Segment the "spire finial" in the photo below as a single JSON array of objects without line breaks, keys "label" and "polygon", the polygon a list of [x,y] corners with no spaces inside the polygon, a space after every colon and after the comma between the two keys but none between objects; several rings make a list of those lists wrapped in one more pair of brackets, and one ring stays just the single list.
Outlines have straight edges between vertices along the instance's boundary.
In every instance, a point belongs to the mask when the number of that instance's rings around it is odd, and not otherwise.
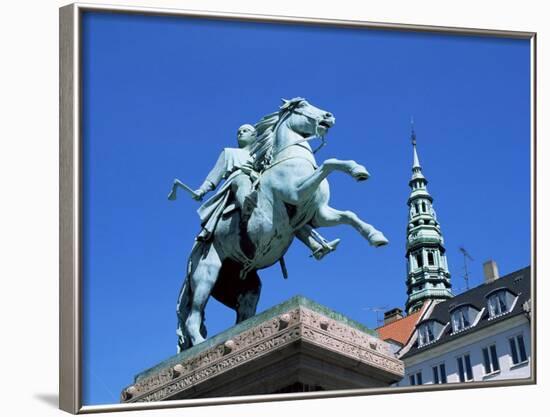
[{"label": "spire finial", "polygon": [[414,128],[414,119],[412,115],[411,117],[411,141],[413,146],[416,146],[416,134]]},{"label": "spire finial", "polygon": [[411,140],[413,148],[413,170],[421,170],[421,167],[419,161],[416,148],[416,134],[414,128],[414,120],[412,116],[411,117]]}]

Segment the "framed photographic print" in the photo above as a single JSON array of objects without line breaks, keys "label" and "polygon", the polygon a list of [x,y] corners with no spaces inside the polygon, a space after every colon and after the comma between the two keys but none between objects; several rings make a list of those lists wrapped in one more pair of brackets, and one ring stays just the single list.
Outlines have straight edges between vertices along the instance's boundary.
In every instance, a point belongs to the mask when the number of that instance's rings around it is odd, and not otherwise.
[{"label": "framed photographic print", "polygon": [[535,33],[144,8],[73,4],[60,8],[60,408],[75,413],[410,392],[532,384],[536,382],[535,330],[535,137]]}]

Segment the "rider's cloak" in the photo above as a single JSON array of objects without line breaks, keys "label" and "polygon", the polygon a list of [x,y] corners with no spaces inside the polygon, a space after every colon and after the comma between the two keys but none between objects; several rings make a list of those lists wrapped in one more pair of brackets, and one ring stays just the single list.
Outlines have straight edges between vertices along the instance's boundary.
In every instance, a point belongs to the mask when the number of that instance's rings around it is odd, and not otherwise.
[{"label": "rider's cloak", "polygon": [[203,229],[199,235],[203,239],[208,239],[214,231],[217,223],[227,205],[229,199],[232,181],[239,175],[247,175],[240,170],[244,165],[251,162],[251,156],[248,150],[237,148],[225,148],[221,153],[214,167],[207,176],[206,180],[212,183],[215,188],[224,178],[226,180],[217,193],[201,205],[197,211],[200,217],[201,225]]}]

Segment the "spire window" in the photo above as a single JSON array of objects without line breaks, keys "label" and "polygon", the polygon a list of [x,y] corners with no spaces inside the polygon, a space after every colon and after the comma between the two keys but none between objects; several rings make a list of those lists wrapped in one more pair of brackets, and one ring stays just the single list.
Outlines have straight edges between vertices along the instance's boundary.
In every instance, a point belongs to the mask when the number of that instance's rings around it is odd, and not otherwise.
[{"label": "spire window", "polygon": [[428,252],[428,265],[432,265],[431,266],[435,265],[434,256],[433,252]]},{"label": "spire window", "polygon": [[423,258],[421,253],[419,253],[415,254],[415,255],[417,266],[418,268],[422,268],[424,266],[423,262]]}]

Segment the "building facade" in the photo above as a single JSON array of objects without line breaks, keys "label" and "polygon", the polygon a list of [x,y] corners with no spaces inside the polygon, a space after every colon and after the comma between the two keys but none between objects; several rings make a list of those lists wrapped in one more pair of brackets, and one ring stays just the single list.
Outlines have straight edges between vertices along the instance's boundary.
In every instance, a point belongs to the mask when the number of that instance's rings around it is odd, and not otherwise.
[{"label": "building facade", "polygon": [[403,386],[530,378],[532,371],[531,355],[530,288],[531,268],[527,267],[501,278],[495,277],[486,277],[485,283],[444,302],[432,302],[424,318],[418,322],[408,343],[397,354],[405,363],[405,378],[396,385]]}]

